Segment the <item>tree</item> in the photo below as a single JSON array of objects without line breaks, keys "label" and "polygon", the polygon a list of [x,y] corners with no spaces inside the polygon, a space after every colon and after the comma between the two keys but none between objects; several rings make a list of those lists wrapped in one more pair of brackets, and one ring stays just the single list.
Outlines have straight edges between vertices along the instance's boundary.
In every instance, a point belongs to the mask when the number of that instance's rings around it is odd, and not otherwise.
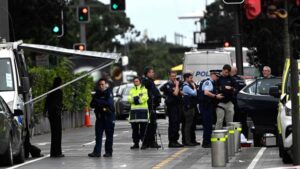
[{"label": "tree", "polygon": [[156,40],[149,40],[146,44],[138,42],[130,42],[129,47],[130,50],[129,55],[129,61],[130,65],[129,68],[133,70],[135,70],[140,74],[138,75],[143,75],[144,68],[147,66],[151,66],[155,68],[156,75],[158,79],[166,79],[167,77],[167,72],[173,67],[179,64],[182,64],[182,60],[183,56],[178,54],[170,54],[168,51],[170,47],[175,47],[175,45],[166,42],[161,40],[162,41]]},{"label": "tree", "polygon": [[[67,4],[62,0],[9,0],[9,9],[11,17],[11,27],[13,28],[11,32],[12,39],[16,40],[21,39],[27,42],[41,44],[55,45],[68,48],[72,48],[74,43],[80,42],[80,31],[79,29],[80,25],[77,21],[76,12],[76,7],[79,3],[79,0],[72,0]],[[105,5],[97,0],[91,0],[86,4],[91,6],[90,14],[91,18],[91,22],[86,24],[87,36],[87,49],[101,51],[113,50],[114,47],[120,47],[121,45],[115,37],[119,35],[123,35],[134,28],[129,19],[124,12],[110,12],[109,7]],[[63,9],[65,17],[64,21],[65,27],[65,34],[62,38],[58,38],[51,30],[53,22],[59,17],[61,9]]]},{"label": "tree", "polygon": [[[242,18],[240,22],[242,34],[242,45],[249,48],[256,48],[258,61],[261,66],[268,65],[272,68],[272,73],[279,76],[282,72],[284,60],[285,56],[283,56],[283,20],[278,18],[276,19],[272,19],[267,16],[268,8],[272,1],[262,1],[262,12],[256,19],[252,20],[247,20],[243,6],[240,7]],[[234,19],[233,21],[234,12],[229,6],[224,4],[222,0],[218,0],[208,6],[207,11],[205,15],[205,19],[207,20],[207,26],[205,30],[207,37],[207,41],[218,41],[222,40],[233,41],[233,37]],[[278,1],[275,5],[279,8],[283,8],[282,1]],[[295,6],[291,2],[290,7]]]}]

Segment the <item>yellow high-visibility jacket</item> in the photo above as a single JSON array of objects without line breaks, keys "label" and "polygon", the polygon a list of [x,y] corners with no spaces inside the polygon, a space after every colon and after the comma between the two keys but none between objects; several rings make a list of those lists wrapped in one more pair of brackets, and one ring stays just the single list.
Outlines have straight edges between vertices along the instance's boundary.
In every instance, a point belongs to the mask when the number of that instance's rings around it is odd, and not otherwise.
[{"label": "yellow high-visibility jacket", "polygon": [[[131,110],[129,116],[129,121],[132,122],[147,122],[149,121],[148,104],[147,105],[148,98],[148,94],[147,89],[143,86],[139,85],[141,86],[135,86],[130,90],[128,98],[128,101],[131,105]],[[140,98],[138,100],[139,104],[136,104],[134,100],[135,96],[136,97]]]}]

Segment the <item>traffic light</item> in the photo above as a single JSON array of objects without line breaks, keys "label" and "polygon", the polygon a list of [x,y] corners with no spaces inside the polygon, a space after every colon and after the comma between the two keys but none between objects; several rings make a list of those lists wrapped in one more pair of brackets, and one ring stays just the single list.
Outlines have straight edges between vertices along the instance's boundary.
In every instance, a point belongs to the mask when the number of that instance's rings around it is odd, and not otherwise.
[{"label": "traffic light", "polygon": [[78,22],[80,22],[85,23],[90,21],[90,11],[88,6],[80,6],[82,7],[78,7],[77,10],[77,16]]},{"label": "traffic light", "polygon": [[255,19],[261,12],[261,0],[246,0],[245,3],[246,17],[251,20],[251,19]]},{"label": "traffic light", "polygon": [[229,42],[225,42],[224,45],[225,48],[230,47],[230,43]]},{"label": "traffic light", "polygon": [[52,25],[52,29],[51,29],[53,33],[59,36],[60,35],[62,35],[62,28],[63,30],[61,23],[56,23]]},{"label": "traffic light", "polygon": [[126,8],[126,4],[125,0],[111,0],[110,7],[111,7],[111,11],[124,11]]},{"label": "traffic light", "polygon": [[73,49],[83,51],[87,50],[86,49],[86,45],[83,43],[76,43],[73,45]]},{"label": "traffic light", "polygon": [[224,0],[222,1],[226,4],[232,4],[230,5],[237,4],[241,4],[245,1],[243,0]]},{"label": "traffic light", "polygon": [[50,28],[52,33],[56,34],[57,37],[62,37],[64,34],[64,30],[63,15],[63,11],[61,11],[61,13],[59,15],[55,16],[53,20],[51,22],[50,20],[51,26]]}]

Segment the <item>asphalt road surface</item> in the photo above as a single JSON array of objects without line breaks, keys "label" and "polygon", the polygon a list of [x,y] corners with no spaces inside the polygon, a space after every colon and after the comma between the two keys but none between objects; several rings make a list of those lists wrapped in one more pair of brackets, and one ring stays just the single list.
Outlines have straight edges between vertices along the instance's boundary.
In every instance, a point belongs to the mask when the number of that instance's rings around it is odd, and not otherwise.
[{"label": "asphalt road surface", "polygon": [[[130,150],[132,144],[130,124],[126,121],[117,121],[114,136],[114,150],[112,158],[91,158],[86,155],[92,151],[95,143],[94,138],[94,126],[87,128],[86,127],[74,129],[70,129],[63,131],[63,139],[62,143],[63,153],[67,156],[63,158],[49,158],[50,140],[50,134],[36,136],[32,138],[32,143],[42,149],[42,152],[45,156],[41,158],[27,159],[25,163],[13,166],[8,168],[11,169],[17,168],[24,169],[45,169],[49,168],[62,169],[81,169],[86,168],[91,169],[95,168],[108,169],[151,169],[158,169],[162,168],[169,169],[198,169],[200,168],[207,169],[211,168],[211,160],[210,149],[205,149],[200,146],[195,147],[173,148],[172,149],[168,148],[167,130],[168,124],[167,120],[158,120],[159,128],[162,138],[164,149]],[[230,161],[225,168],[236,169],[253,169],[283,167],[287,167],[292,165],[284,165],[279,157],[277,147],[269,148],[257,148],[251,147],[249,148],[245,148],[233,158]],[[198,141],[201,141],[202,135],[202,130],[198,129],[197,132],[197,137]],[[0,167],[1,168],[6,168],[8,167]]]}]

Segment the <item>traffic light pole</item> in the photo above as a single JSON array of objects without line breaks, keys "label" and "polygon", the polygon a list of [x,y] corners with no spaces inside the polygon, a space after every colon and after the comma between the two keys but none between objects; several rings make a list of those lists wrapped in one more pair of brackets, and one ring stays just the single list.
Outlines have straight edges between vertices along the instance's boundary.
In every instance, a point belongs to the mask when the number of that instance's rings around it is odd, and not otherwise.
[{"label": "traffic light pole", "polygon": [[0,23],[1,21],[0,28],[0,37],[6,39],[6,41],[10,41],[9,22],[8,1],[8,0],[0,0],[0,8],[1,6],[0,15]]},{"label": "traffic light pole", "polygon": [[240,24],[240,5],[236,5],[235,20],[235,43],[236,41],[235,45],[236,61],[236,65],[238,70],[238,74],[241,75],[243,75],[243,63],[242,48],[241,41]]},{"label": "traffic light pole", "polygon": [[[86,39],[86,24],[84,23],[80,23],[80,42],[83,43],[87,46]],[[85,0],[80,0],[80,5],[83,6],[85,5]]]}]

